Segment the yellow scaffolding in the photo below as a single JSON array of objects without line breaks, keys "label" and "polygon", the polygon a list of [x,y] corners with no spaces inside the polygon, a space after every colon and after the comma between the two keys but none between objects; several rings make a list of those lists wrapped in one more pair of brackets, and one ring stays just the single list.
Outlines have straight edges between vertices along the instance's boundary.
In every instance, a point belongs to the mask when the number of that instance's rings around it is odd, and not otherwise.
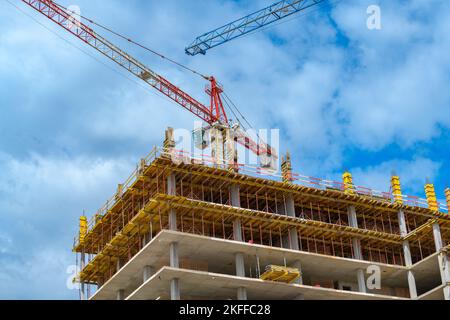
[{"label": "yellow scaffolding", "polygon": [[426,184],[425,186],[425,190],[427,201],[428,201],[429,209],[434,211],[438,211],[439,209],[436,195],[435,188],[433,184]]},{"label": "yellow scaffolding", "polygon": [[345,172],[343,175],[344,190],[345,194],[353,195],[355,194],[353,181],[352,174],[348,172]]},{"label": "yellow scaffolding", "polygon": [[403,203],[403,199],[402,195],[400,179],[399,176],[392,176],[391,181],[391,185],[392,191],[394,198],[394,203],[402,205]]},{"label": "yellow scaffolding", "polygon": [[267,281],[271,281],[287,283],[289,284],[294,282],[298,279],[299,279],[301,275],[299,270],[300,269],[281,266],[274,265],[270,265],[266,267],[266,269],[265,273],[261,275],[260,279],[263,280]]}]

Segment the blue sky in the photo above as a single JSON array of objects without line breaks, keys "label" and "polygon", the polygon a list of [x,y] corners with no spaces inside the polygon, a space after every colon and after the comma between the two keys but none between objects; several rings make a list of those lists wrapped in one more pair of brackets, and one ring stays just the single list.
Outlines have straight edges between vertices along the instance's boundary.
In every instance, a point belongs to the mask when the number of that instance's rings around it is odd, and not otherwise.
[{"label": "blue sky", "polygon": [[[181,0],[154,1],[84,0],[72,1],[60,0],[63,5],[79,4],[82,13],[194,68],[218,78],[234,101],[257,128],[280,128],[282,140],[281,151],[289,149],[293,155],[295,172],[337,180],[346,168],[353,172],[355,183],[383,190],[389,190],[389,176],[393,170],[401,176],[406,192],[422,196],[425,179],[433,181],[441,198],[449,180],[450,121],[448,84],[450,79],[450,2],[442,0],[342,0],[334,6],[317,10],[212,50],[205,56],[187,57],[183,48],[200,34],[267,5],[273,1]],[[11,0],[40,22],[71,43],[64,41],[15,9],[5,1],[0,1],[0,134],[0,298],[37,299],[77,299],[77,292],[66,288],[67,268],[76,262],[71,249],[79,217],[85,209],[90,216],[114,192],[116,185],[127,177],[141,157],[149,152],[153,145],[161,145],[164,127],[192,128],[193,116],[130,79],[126,74],[17,0]],[[203,81],[161,60],[112,37],[111,39],[159,73],[206,103]],[[366,8],[372,4],[380,5],[382,12],[382,30],[371,31],[366,28]],[[82,52],[79,48],[100,60],[103,64]]]}]

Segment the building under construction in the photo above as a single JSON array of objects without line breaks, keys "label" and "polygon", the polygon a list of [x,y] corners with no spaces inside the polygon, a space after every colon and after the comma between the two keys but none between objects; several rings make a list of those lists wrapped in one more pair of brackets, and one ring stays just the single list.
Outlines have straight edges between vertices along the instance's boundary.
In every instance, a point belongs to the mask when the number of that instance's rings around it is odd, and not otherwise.
[{"label": "building under construction", "polygon": [[[211,145],[212,157],[190,155],[176,149],[172,131],[168,129],[163,149],[156,148],[144,159],[126,182],[119,185],[116,194],[89,220],[81,216],[79,234],[73,244],[80,270],[75,280],[81,284],[80,297],[84,299],[124,299],[133,300],[174,299],[450,299],[450,276],[448,254],[450,239],[450,189],[446,190],[446,205],[439,203],[432,183],[425,186],[426,200],[402,194],[400,178],[393,175],[390,192],[380,192],[354,185],[350,172],[344,173],[342,182],[330,181],[293,173],[289,154],[283,159],[282,174],[278,176],[269,170],[237,164],[236,143],[253,152],[265,167],[272,167],[278,156],[275,149],[260,139],[254,140],[243,126],[247,121],[214,76],[204,75],[161,54],[52,0],[21,0],[23,4],[33,9],[143,83],[200,119],[205,127],[199,131],[213,129]],[[320,0],[281,1],[198,38],[185,52],[192,55],[198,54],[269,24],[324,2]],[[206,80],[209,105],[202,103],[95,31],[93,25]],[[226,109],[233,111],[236,122],[227,117]],[[206,146],[202,137],[199,144]]]},{"label": "building under construction", "polygon": [[76,280],[81,283],[80,295],[82,299],[103,300],[116,299],[139,300],[170,299],[196,300],[297,299],[402,299],[437,300],[450,299],[450,276],[449,265],[450,221],[448,210],[450,203],[450,189],[446,190],[447,205],[438,203],[433,184],[425,185],[426,200],[402,194],[399,176],[392,177],[390,192],[383,193],[355,185],[349,172],[345,173],[341,183],[293,174],[289,155],[283,158],[281,176],[271,175],[258,168],[223,165],[194,157],[175,150],[169,129],[163,149],[155,148],[124,184],[120,184],[116,194],[89,221],[83,216],[80,221],[80,232],[73,244],[80,270]]}]

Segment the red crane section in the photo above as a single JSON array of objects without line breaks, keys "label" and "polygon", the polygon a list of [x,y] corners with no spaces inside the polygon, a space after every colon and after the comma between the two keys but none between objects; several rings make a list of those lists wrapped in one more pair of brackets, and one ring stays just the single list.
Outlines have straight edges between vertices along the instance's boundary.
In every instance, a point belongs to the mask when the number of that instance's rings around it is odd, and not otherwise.
[{"label": "red crane section", "polygon": [[[22,1],[60,26],[125,69],[141,79],[151,86],[166,96],[210,125],[218,123],[230,127],[229,121],[227,117],[221,97],[223,90],[217,83],[214,77],[206,78],[210,83],[205,92],[211,97],[211,105],[208,107],[198,101],[163,77],[153,71],[133,57],[122,50],[98,34],[91,28],[74,18],[65,10],[52,0],[22,0]],[[236,130],[234,138],[236,141],[258,155],[266,155],[276,157],[276,151],[262,141],[258,143],[241,130]]]},{"label": "red crane section", "polygon": [[[73,17],[51,0],[21,0],[84,42],[103,54],[159,91],[210,125],[227,117],[216,113],[212,109],[207,107],[170,82],[147,67],[96,33],[89,27],[79,21],[74,21]],[[215,87],[215,81],[210,80],[213,88]],[[218,92],[214,89],[210,91],[213,94]]]}]

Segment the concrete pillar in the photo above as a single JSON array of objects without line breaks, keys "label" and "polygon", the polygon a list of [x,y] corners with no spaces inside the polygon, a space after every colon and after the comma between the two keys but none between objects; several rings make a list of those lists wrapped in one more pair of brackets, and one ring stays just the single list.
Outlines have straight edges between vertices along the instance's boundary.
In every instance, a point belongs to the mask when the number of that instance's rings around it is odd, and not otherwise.
[{"label": "concrete pillar", "polygon": [[296,228],[290,228],[288,232],[289,232],[289,240],[291,247],[290,249],[292,250],[296,250],[296,251],[300,250],[299,241],[298,237],[297,230]]},{"label": "concrete pillar", "polygon": [[119,272],[120,270],[123,266],[123,260],[120,258],[118,258],[116,262],[116,272]]},{"label": "concrete pillar", "polygon": [[367,292],[365,278],[364,270],[363,269],[359,269],[358,268],[357,273],[358,291],[364,293],[366,293]]},{"label": "concrete pillar", "polygon": [[442,250],[443,246],[442,238],[441,233],[440,226],[438,223],[434,223],[432,227],[433,229],[433,235],[435,244],[436,252],[440,252]]},{"label": "concrete pillar", "polygon": [[116,299],[119,300],[125,300],[125,291],[123,290],[118,290],[117,293]]},{"label": "concrete pillar", "polygon": [[175,209],[170,209],[169,212],[169,229],[172,231],[177,231],[177,214]]},{"label": "concrete pillar", "polygon": [[237,289],[237,300],[244,301],[242,300],[246,300],[248,299],[247,296],[247,292],[246,288],[242,287],[241,287]]},{"label": "concrete pillar", "polygon": [[175,278],[170,281],[170,288],[171,300],[176,301],[177,301],[181,300],[180,289],[180,282],[178,278]]},{"label": "concrete pillar", "polygon": [[[231,206],[236,207],[241,207],[240,196],[240,190],[239,186],[235,185],[234,185],[230,187]],[[243,241],[242,232],[242,227],[240,219],[235,219],[233,222],[233,239],[236,241]]]},{"label": "concrete pillar", "polygon": [[[86,283],[82,282],[80,284],[80,299],[83,300],[88,300],[86,299],[85,290],[85,284]],[[81,253],[80,258],[80,264],[81,272],[85,267],[85,254],[83,253]]]},{"label": "concrete pillar", "polygon": [[170,195],[176,195],[176,178],[174,174],[170,174],[167,178],[167,194]]},{"label": "concrete pillar", "polygon": [[246,276],[245,271],[245,264],[244,255],[241,253],[236,253],[235,256],[235,262],[236,272],[236,276],[240,277],[244,277]]},{"label": "concrete pillar", "polygon": [[235,241],[239,241],[242,242],[243,240],[242,231],[242,227],[240,219],[235,219],[233,222],[233,238]]},{"label": "concrete pillar", "polygon": [[443,251],[444,246],[443,245],[440,227],[438,223],[434,223],[433,226],[433,234],[435,243],[436,251],[439,253],[438,256],[439,267],[442,281],[442,284],[446,286],[443,288],[445,300],[450,300],[450,265],[447,253]]},{"label": "concrete pillar", "polygon": [[[365,280],[364,270],[359,268],[356,272],[356,276],[358,284],[358,291],[363,293],[367,292]],[[353,206],[349,206],[347,210],[348,216],[349,226],[355,228],[359,228],[357,219],[356,208]],[[352,240],[354,259],[363,260],[363,258],[360,239],[354,237]]]},{"label": "concrete pillar", "polygon": [[294,283],[296,284],[303,285],[303,279],[302,266],[300,261],[295,261],[293,265],[293,267],[299,270],[300,272],[300,278],[297,279]]},{"label": "concrete pillar", "polygon": [[170,267],[175,268],[179,268],[179,262],[178,247],[178,243],[175,242],[170,244]]},{"label": "concrete pillar", "polygon": [[240,189],[238,185],[234,185],[230,187],[230,193],[231,201],[231,205],[235,207],[241,207],[240,196]]},{"label": "concrete pillar", "polygon": [[85,284],[86,283],[82,282],[80,284],[80,298],[82,301],[87,300],[85,293]]},{"label": "concrete pillar", "polygon": [[[167,178],[167,194],[170,195],[176,195],[176,178],[174,174],[170,174]],[[169,230],[176,231],[177,231],[177,217],[176,210],[174,209],[170,209],[169,212]]]},{"label": "concrete pillar", "polygon": [[[293,250],[297,250],[297,252],[300,248],[299,245],[299,241],[297,231],[298,230],[294,227],[290,228],[289,229],[289,238],[288,240],[290,244],[290,249]],[[292,194],[288,194],[285,198],[286,203],[285,204],[286,215],[290,217],[296,217],[295,210],[295,205]]]},{"label": "concrete pillar", "polygon": [[353,206],[349,206],[347,210],[349,223],[349,226],[354,228],[358,228],[357,216],[355,207]]},{"label": "concrete pillar", "polygon": [[154,273],[154,268],[151,266],[145,266],[143,272],[143,281],[144,283],[148,281]]},{"label": "concrete pillar", "polygon": [[[245,270],[245,264],[244,255],[241,253],[237,253],[236,252],[235,257],[236,276],[241,277],[246,277]],[[246,288],[242,287],[241,287],[237,289],[237,299],[240,300],[247,300],[247,292]]]},{"label": "concrete pillar", "polygon": [[[418,295],[417,296],[417,291],[415,278],[414,274],[411,270],[407,270],[407,278],[410,294],[410,299],[416,299]],[[402,244],[404,256],[405,264],[407,267],[411,267],[413,265],[410,250],[409,240],[405,240]],[[398,215],[399,227],[401,236],[406,236],[407,234],[406,219],[403,210],[399,210]]]}]

